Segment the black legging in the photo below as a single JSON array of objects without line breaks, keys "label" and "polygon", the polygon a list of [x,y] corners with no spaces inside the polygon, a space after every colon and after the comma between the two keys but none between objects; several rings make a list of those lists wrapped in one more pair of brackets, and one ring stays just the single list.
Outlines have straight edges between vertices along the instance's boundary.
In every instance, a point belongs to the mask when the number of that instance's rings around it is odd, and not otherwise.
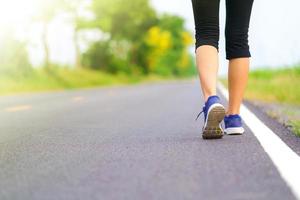
[{"label": "black legging", "polygon": [[[245,57],[251,57],[248,42],[248,31],[253,1],[254,0],[226,0],[226,26],[225,30],[226,44],[226,58],[229,59]],[[196,32],[196,49],[202,45],[213,45],[218,51],[219,33],[219,8],[220,0],[192,0]]]}]

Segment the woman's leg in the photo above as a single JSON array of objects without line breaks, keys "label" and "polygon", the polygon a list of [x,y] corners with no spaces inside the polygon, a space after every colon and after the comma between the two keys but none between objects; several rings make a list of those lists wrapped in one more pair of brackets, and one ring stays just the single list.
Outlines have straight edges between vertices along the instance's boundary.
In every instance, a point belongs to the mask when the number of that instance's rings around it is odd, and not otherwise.
[{"label": "woman's leg", "polygon": [[218,52],[216,48],[212,46],[208,45],[204,45],[197,48],[196,55],[196,62],[199,74],[202,91],[204,98],[205,101],[207,101],[208,97],[214,95],[216,95],[216,91],[217,77],[219,63],[218,60]]},{"label": "woman's leg", "polygon": [[199,74],[202,91],[205,101],[207,100],[209,96],[216,95],[216,91],[217,75],[219,63],[218,58],[219,27],[219,0],[192,0],[196,32],[196,61]]},{"label": "woman's leg", "polygon": [[232,115],[241,113],[240,112],[240,107],[243,97],[245,89],[247,84],[249,67],[249,58],[238,58],[234,59],[231,59],[229,62],[228,74],[229,102],[227,113],[227,115]]},{"label": "woman's leg", "polygon": [[239,114],[240,110],[240,106],[242,101],[248,78],[249,65],[250,61],[249,60],[250,54],[248,42],[248,32],[253,0],[226,0],[226,10],[227,15],[226,20],[226,28],[225,32],[226,38],[226,56],[229,61],[228,76],[229,96],[228,115]]}]

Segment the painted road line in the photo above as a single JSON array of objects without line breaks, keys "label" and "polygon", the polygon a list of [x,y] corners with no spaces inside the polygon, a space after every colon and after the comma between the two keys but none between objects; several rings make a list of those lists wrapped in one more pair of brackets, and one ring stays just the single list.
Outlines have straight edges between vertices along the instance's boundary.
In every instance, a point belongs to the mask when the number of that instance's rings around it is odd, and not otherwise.
[{"label": "painted road line", "polygon": [[108,93],[108,96],[115,96],[116,94],[117,93],[113,90],[109,90],[111,91],[108,91],[107,95]]},{"label": "painted road line", "polygon": [[[294,194],[296,198],[300,200],[300,157],[286,144],[269,128],[260,120],[244,105],[241,105],[241,115],[243,119],[247,125],[256,137],[260,143],[263,148],[269,156],[278,170],[281,176],[286,182]],[[228,92],[226,88],[220,82],[217,87],[221,93],[228,101]]]},{"label": "painted road line", "polygon": [[17,105],[19,106],[14,106],[3,109],[7,112],[14,112],[25,111],[30,109],[33,107],[30,105]]},{"label": "painted road line", "polygon": [[72,100],[74,102],[82,102],[85,98],[81,96],[75,96],[77,97],[73,97]]}]

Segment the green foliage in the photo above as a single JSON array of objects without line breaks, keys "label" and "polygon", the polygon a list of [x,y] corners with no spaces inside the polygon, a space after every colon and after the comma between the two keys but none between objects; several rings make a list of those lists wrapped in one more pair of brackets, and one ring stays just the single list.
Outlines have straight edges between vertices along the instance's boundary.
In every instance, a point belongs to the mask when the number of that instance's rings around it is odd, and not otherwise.
[{"label": "green foliage", "polygon": [[177,16],[167,15],[163,15],[158,21],[157,25],[150,28],[147,33],[144,41],[147,47],[147,54],[143,57],[148,61],[147,70],[148,71],[162,75],[171,75],[171,74],[179,76],[182,75],[190,75],[195,73],[195,68],[192,60],[188,50],[189,45],[191,44],[193,40],[188,32],[185,31],[183,19]]},{"label": "green foliage", "polygon": [[276,69],[272,70],[263,70],[263,69],[255,71],[252,73],[250,73],[249,80],[248,93],[247,91],[249,97],[254,98],[256,95],[261,94],[257,97],[265,101],[272,101],[300,105],[300,87],[295,87],[300,84],[300,75],[299,71],[300,67],[296,66],[291,68]]},{"label": "green foliage", "polygon": [[[1,84],[2,89],[6,88],[5,83],[13,85],[12,81],[15,80],[15,89],[20,87],[19,83],[30,85],[29,88],[36,87],[41,83],[41,88],[47,88],[46,83],[50,88],[58,86],[71,87],[78,86],[71,81],[66,80],[74,75],[70,72],[66,73],[66,76],[61,76],[61,71],[57,72],[56,68],[49,58],[51,54],[48,42],[48,27],[52,20],[57,16],[63,17],[74,29],[74,36],[73,40],[76,57],[75,62],[78,69],[74,70],[75,74],[83,73],[92,75],[86,71],[92,72],[99,71],[117,76],[142,77],[147,76],[165,76],[172,77],[187,76],[195,73],[195,68],[187,47],[192,43],[191,35],[184,29],[184,20],[180,17],[172,15],[158,15],[155,10],[151,7],[149,0],[92,0],[90,7],[84,4],[85,0],[45,0],[37,2],[39,8],[32,20],[42,25],[42,31],[41,40],[44,53],[44,66],[46,70],[36,70],[31,68],[26,49],[26,44],[18,41],[8,34],[5,39],[0,41],[0,68]],[[80,52],[80,36],[79,32],[83,29],[88,30],[93,30],[98,29],[104,36],[97,41],[90,44],[85,52]],[[83,7],[90,10],[94,14],[94,18],[85,18],[79,15]],[[104,77],[98,76],[99,80]],[[77,70],[82,67],[86,69]],[[68,15],[58,15],[63,13]],[[10,89],[14,90],[14,86]]]},{"label": "green foliage", "polygon": [[185,31],[184,25],[184,21],[181,17],[172,15],[163,15],[159,20],[158,25],[162,30],[166,30],[170,32],[171,32],[173,39],[173,47],[176,48],[183,48],[184,46],[184,44],[182,42],[182,32]]},{"label": "green foliage", "polygon": [[188,47],[193,43],[190,34],[184,29],[184,20],[180,17],[172,15],[165,15],[158,17],[154,10],[149,4],[149,0],[127,0],[129,1],[117,0],[106,1],[98,0],[93,0],[93,10],[96,17],[93,25],[97,25],[98,29],[109,34],[110,38],[106,41],[99,41],[92,45],[84,55],[84,65],[94,69],[98,69],[113,73],[120,71],[129,74],[150,74],[152,73],[167,76],[173,75],[182,76],[190,75],[195,73],[195,69],[194,64],[188,51]]},{"label": "green foliage", "polygon": [[296,136],[300,137],[300,120],[294,120],[290,122],[291,126],[292,126],[292,130],[295,134]]},{"label": "green foliage", "polygon": [[118,52],[122,52],[122,46],[120,43],[116,44],[115,44],[111,41],[98,41],[91,45],[89,49],[83,55],[83,65],[85,66],[89,66],[89,68],[103,71],[108,72],[114,74],[121,72],[128,74],[131,74],[132,71],[131,68],[135,68],[128,63],[127,54],[126,50],[123,50],[126,53],[123,56],[114,52],[115,49],[117,45],[118,47]]},{"label": "green foliage", "polygon": [[107,1],[101,0],[94,0],[92,6],[93,11],[96,17],[95,21],[96,20],[101,30],[110,34],[112,39],[116,40],[123,39],[135,41],[142,37],[144,32],[150,27],[151,27],[156,20],[156,14],[153,8],[149,4],[149,0],[111,0]]},{"label": "green foliage", "polygon": [[83,54],[83,64],[84,66],[88,66],[93,69],[97,69],[105,71],[109,71],[108,67],[110,63],[112,56],[109,51],[110,46],[108,41],[98,41],[91,45],[87,51]]},{"label": "green foliage", "polygon": [[[300,105],[300,66],[296,66],[292,67],[287,67],[279,69],[262,69],[256,70],[250,73],[248,87],[246,93],[246,98],[253,99],[258,99],[262,101],[272,102],[276,102],[284,104],[290,104],[295,105],[295,108]],[[298,116],[291,112],[285,112],[289,119],[288,123],[291,127],[294,134],[300,137],[300,120]]]}]

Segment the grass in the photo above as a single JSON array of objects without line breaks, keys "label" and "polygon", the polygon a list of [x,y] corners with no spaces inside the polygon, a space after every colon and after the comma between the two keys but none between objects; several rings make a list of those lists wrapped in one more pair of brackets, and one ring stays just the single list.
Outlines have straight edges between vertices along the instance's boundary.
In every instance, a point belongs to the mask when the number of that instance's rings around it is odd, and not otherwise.
[{"label": "grass", "polygon": [[[249,77],[248,83],[245,95],[245,98],[251,100],[260,100],[264,102],[270,102],[285,103],[297,105],[300,105],[300,66],[293,67],[280,69],[263,69],[255,70],[250,72]],[[220,80],[227,86],[227,80],[225,79]]]},{"label": "grass", "polygon": [[[279,69],[261,69],[255,70],[250,72],[249,77],[247,88],[245,94],[245,99],[250,100],[258,100],[267,103],[275,103],[291,105],[299,108],[300,102],[300,66],[291,67]],[[293,132],[300,137],[300,119],[295,117],[288,113],[286,113],[291,119],[289,123],[292,127]],[[227,87],[227,79],[223,78],[222,77],[221,82]]]},{"label": "grass", "polygon": [[9,76],[0,75],[0,95],[6,95],[20,93],[36,92],[43,91],[59,90],[68,89],[85,88],[114,85],[133,84],[143,82],[149,82],[160,81],[166,79],[175,79],[175,77],[164,77],[156,75],[140,76],[136,75],[118,74],[114,75],[106,73],[99,71],[87,69],[74,69],[54,67],[50,70],[40,69],[36,69],[26,75],[16,75],[16,74]]},{"label": "grass", "polygon": [[300,136],[300,120],[292,120],[290,123],[292,127],[292,129],[296,136],[297,135],[299,138]]}]

